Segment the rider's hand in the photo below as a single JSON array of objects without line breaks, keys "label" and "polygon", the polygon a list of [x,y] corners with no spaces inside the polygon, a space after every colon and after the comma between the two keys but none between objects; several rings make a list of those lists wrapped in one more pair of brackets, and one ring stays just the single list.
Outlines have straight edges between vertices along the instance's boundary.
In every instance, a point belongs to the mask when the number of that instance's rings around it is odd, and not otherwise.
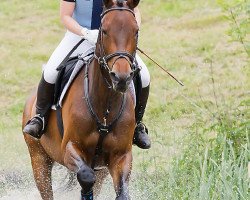
[{"label": "rider's hand", "polygon": [[82,27],[84,28],[81,29],[82,37],[87,40],[92,44],[95,45],[97,41],[99,30],[90,30],[86,28]]}]

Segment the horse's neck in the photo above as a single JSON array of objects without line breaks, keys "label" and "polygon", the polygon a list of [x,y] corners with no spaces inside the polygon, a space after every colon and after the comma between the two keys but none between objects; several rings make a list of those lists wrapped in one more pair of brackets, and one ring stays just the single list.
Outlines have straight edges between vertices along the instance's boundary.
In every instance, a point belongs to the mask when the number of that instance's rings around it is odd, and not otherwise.
[{"label": "horse's neck", "polygon": [[95,60],[91,63],[89,71],[89,94],[92,105],[96,113],[101,120],[104,116],[104,113],[107,109],[109,105],[107,104],[111,103],[111,111],[110,116],[111,118],[118,112],[122,102],[122,94],[116,92],[111,89],[108,88],[108,85],[104,78],[99,65],[97,61]]}]

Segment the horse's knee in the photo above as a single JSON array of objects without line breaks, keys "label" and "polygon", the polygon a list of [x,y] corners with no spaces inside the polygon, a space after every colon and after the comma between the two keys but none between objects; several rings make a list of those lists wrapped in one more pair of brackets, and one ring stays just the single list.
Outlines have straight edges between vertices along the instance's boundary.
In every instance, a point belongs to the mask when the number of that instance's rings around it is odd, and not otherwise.
[{"label": "horse's knee", "polygon": [[95,175],[93,170],[87,166],[82,166],[77,173],[77,177],[78,181],[82,188],[84,192],[89,192],[92,188],[95,182]]}]

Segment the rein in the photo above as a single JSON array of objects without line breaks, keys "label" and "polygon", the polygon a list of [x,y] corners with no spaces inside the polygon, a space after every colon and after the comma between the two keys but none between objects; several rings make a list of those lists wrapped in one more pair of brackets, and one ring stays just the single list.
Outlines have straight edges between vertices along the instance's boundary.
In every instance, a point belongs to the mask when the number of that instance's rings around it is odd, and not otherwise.
[{"label": "rein", "polygon": [[84,78],[84,92],[85,100],[87,104],[89,110],[93,118],[95,119],[97,127],[97,130],[100,135],[95,150],[95,155],[93,160],[92,161],[91,167],[94,169],[95,164],[99,156],[101,155],[102,151],[102,147],[103,141],[106,135],[112,130],[113,126],[118,120],[121,116],[124,110],[126,101],[126,97],[125,94],[123,94],[122,99],[122,103],[120,107],[119,111],[115,118],[108,124],[107,123],[107,118],[110,112],[110,103],[105,113],[105,115],[102,123],[101,121],[95,112],[90,100],[89,95],[89,81],[88,72],[90,63],[94,60],[92,58],[86,65],[85,69]]},{"label": "rein", "polygon": [[[100,120],[96,113],[95,112],[90,100],[89,95],[89,79],[88,74],[89,66],[93,59],[97,59],[98,62],[100,66],[104,68],[109,73],[111,73],[111,71],[108,64],[108,60],[113,59],[111,58],[117,57],[111,67],[111,70],[118,59],[122,58],[126,59],[128,63],[129,63],[134,74],[135,76],[140,70],[140,68],[139,68],[135,57],[136,51],[131,54],[129,52],[123,51],[119,51],[106,55],[104,50],[103,43],[103,33],[102,26],[101,24],[99,31],[100,40],[99,47],[101,52],[103,56],[98,57],[94,52],[94,58],[89,61],[86,65],[84,77],[84,94],[86,103],[89,110],[89,111],[96,122],[97,128],[98,134],[99,132],[99,137],[95,150],[95,154],[91,164],[91,168],[94,169],[96,162],[98,158],[102,153],[103,149],[102,148],[104,138],[112,131],[114,124],[118,121],[122,114],[124,110],[126,101],[126,97],[124,93],[122,97],[122,102],[119,111],[113,120],[108,124],[107,123],[107,119],[111,109],[111,105],[110,100],[108,106],[108,107],[105,112],[103,120]],[[136,17],[135,16],[134,12],[130,9],[121,7],[117,7],[115,8],[111,8],[106,10],[101,14],[101,18],[102,18],[109,12],[117,10],[124,11],[128,11],[132,13],[134,17]],[[108,88],[111,89],[111,88],[108,83]],[[107,80],[105,79],[105,80],[107,84]]]}]

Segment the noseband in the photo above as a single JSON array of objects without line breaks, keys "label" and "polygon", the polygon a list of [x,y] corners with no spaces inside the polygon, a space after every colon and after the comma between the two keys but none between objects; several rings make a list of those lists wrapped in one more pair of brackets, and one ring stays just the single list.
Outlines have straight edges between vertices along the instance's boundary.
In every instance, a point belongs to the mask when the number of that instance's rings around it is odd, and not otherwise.
[{"label": "noseband", "polygon": [[[124,51],[118,51],[107,55],[104,50],[103,40],[103,36],[102,23],[99,30],[100,44],[99,42],[100,57],[98,57],[95,53],[94,56],[98,61],[99,65],[103,68],[109,73],[111,73],[113,67],[117,60],[122,58],[126,59],[130,66],[135,77],[140,70],[140,67],[139,69],[138,64],[135,57],[136,53],[136,51],[135,50],[132,54],[128,52]],[[133,14],[134,18],[135,16],[135,15],[134,11],[128,8],[120,7],[114,7],[116,8],[111,8],[104,11],[101,15],[101,19],[108,13],[112,11],[117,11],[115,10],[123,11],[127,11]],[[111,66],[110,68],[107,62],[111,59],[115,57],[117,57]],[[138,39],[138,35],[137,33],[136,40],[136,46],[137,48]]]}]

